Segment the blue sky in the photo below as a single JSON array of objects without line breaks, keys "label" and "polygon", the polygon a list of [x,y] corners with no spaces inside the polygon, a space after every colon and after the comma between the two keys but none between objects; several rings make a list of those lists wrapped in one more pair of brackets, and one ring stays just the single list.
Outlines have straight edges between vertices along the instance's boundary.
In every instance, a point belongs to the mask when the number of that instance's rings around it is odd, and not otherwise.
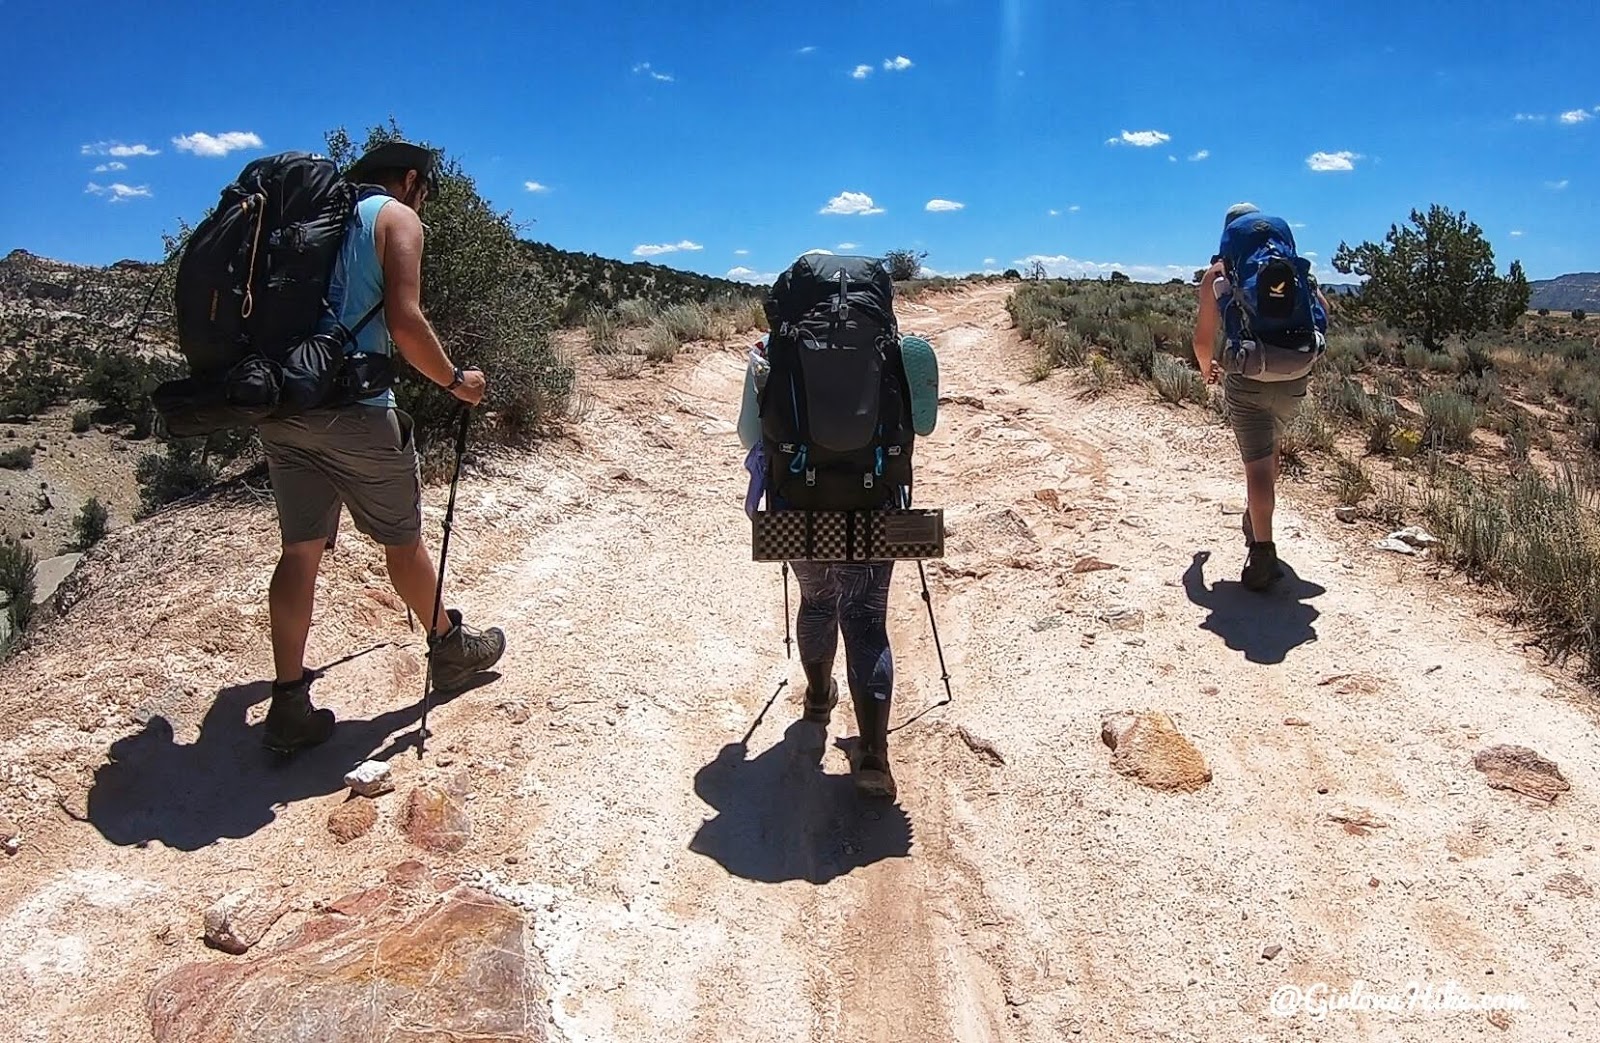
[{"label": "blue sky", "polygon": [[1349,3],[1006,0],[840,0],[829,5],[751,2],[622,2],[432,5],[324,2],[115,4],[0,0],[0,61],[14,90],[0,113],[0,245],[87,264],[159,255],[161,232],[201,213],[246,160],[263,152],[320,148],[324,131],[341,123],[355,130],[388,118],[456,154],[492,201],[529,223],[527,235],[567,248],[715,273],[767,277],[810,248],[874,253],[915,244],[934,271],[1000,269],[1040,256],[1057,275],[1124,270],[1144,279],[1189,273],[1211,255],[1225,207],[1245,198],[1298,224],[1300,244],[1326,270],[1339,241],[1378,237],[1412,208],[1439,202],[1464,210],[1486,230],[1502,269],[1516,256],[1534,278],[1600,268],[1600,7],[1579,3]]}]

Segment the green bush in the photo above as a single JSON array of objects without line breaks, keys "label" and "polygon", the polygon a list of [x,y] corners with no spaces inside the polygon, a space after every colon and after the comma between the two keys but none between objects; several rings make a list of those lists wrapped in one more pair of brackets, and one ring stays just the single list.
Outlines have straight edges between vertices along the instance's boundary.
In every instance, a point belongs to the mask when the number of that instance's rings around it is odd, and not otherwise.
[{"label": "green bush", "polygon": [[163,452],[147,454],[140,459],[136,469],[136,476],[141,496],[140,513],[147,515],[167,504],[191,495],[212,485],[217,480],[217,471],[203,453],[204,439],[186,439],[167,442]]},{"label": "green bush", "polygon": [[927,256],[926,251],[917,251],[913,249],[888,250],[883,259],[885,266],[894,282],[905,282],[915,279],[920,275],[923,261]]},{"label": "green bush", "polygon": [[148,422],[151,409],[149,395],[158,383],[176,375],[175,367],[162,360],[149,359],[127,353],[106,351],[100,354],[81,384],[80,393],[94,400],[100,407],[100,415],[108,423],[116,424]]},{"label": "green bush", "polygon": [[1324,402],[1328,410],[1337,416],[1341,416],[1359,422],[1365,422],[1375,408],[1372,399],[1359,382],[1347,376],[1341,376],[1335,381],[1329,381],[1322,385]]},{"label": "green bush", "polygon": [[[618,325],[630,328],[647,326],[660,315],[660,306],[653,302],[640,299],[628,299],[618,303],[615,310],[615,320]],[[591,309],[590,314],[593,315],[597,309]]]},{"label": "green bush", "polygon": [[1389,453],[1392,448],[1391,440],[1397,425],[1397,408],[1395,400],[1386,394],[1371,400],[1371,410],[1366,419],[1367,428],[1366,451],[1370,454],[1380,455]]},{"label": "green bush", "polygon": [[1406,368],[1419,372],[1424,372],[1428,370],[1434,353],[1429,351],[1420,344],[1412,343],[1405,346],[1403,353],[1403,358]]},{"label": "green bush", "polygon": [[1175,404],[1191,401],[1204,405],[1207,400],[1206,384],[1200,374],[1166,353],[1156,353],[1153,357],[1153,383],[1161,398]]},{"label": "green bush", "polygon": [[1441,449],[1465,449],[1471,445],[1471,436],[1481,420],[1478,409],[1472,401],[1455,392],[1426,392],[1420,400],[1424,419],[1424,439]]},{"label": "green bush", "polygon": [[1583,309],[1576,309],[1571,312],[1571,318],[1575,321],[1582,323],[1586,318],[1586,311]]},{"label": "green bush", "polygon": [[19,633],[25,630],[32,617],[35,592],[36,559],[31,549],[8,536],[0,539],[0,593],[7,595],[7,607],[15,630]]},{"label": "green bush", "polygon": [[1334,461],[1336,470],[1334,484],[1336,494],[1341,505],[1355,506],[1374,492],[1374,485],[1360,462],[1340,453],[1334,453]]},{"label": "green bush", "polygon": [[585,324],[590,348],[596,354],[616,353],[619,349],[620,341],[619,315],[615,315],[600,307],[593,307],[589,311]]},{"label": "green bush", "polygon": [[15,470],[24,470],[31,469],[34,463],[34,451],[32,445],[21,445],[0,452],[0,468]]},{"label": "green bush", "polygon": [[652,361],[667,361],[675,358],[682,346],[682,341],[671,326],[663,319],[655,322],[645,331],[642,341],[644,356]]},{"label": "green bush", "polygon": [[81,550],[86,550],[98,543],[108,531],[109,513],[106,507],[95,497],[91,497],[74,518],[75,546]]},{"label": "green bush", "polygon": [[92,425],[92,413],[87,410],[81,410],[74,413],[71,424],[71,429],[73,433],[84,433],[88,431]]},{"label": "green bush", "polygon": [[702,341],[714,339],[716,330],[712,311],[700,303],[679,303],[667,307],[662,310],[659,322],[672,332],[680,344],[691,341]]}]

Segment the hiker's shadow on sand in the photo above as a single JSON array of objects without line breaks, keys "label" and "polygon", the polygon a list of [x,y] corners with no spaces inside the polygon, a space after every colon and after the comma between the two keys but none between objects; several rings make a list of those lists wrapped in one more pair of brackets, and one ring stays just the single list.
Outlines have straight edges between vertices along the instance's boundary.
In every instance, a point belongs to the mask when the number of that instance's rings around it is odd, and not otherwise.
[{"label": "hiker's shadow on sand", "polygon": [[[330,794],[344,787],[343,776],[362,759],[386,759],[416,744],[421,702],[365,720],[341,718],[328,742],[284,758],[261,747],[262,724],[247,724],[247,710],[270,697],[270,683],[261,681],[220,690],[202,722],[197,740],[190,744],[175,743],[173,728],[163,716],[152,716],[140,731],[111,745],[107,762],[98,769],[87,799],[87,820],[112,844],[143,847],[154,839],[171,848],[192,852],[223,838],[247,837],[275,820],[279,805]],[[464,691],[432,700],[434,708],[498,677],[491,672]],[[407,732],[380,750],[388,738],[404,728]]]},{"label": "hiker's shadow on sand", "polygon": [[[781,742],[750,760],[745,742],[730,743],[694,776],[695,793],[718,813],[703,823],[689,845],[691,851],[715,860],[734,876],[766,883],[800,881],[821,884],[881,860],[909,856],[913,832],[911,822],[899,805],[861,800],[848,776],[823,773],[821,763],[828,746],[824,727],[798,720],[788,727]],[[848,740],[838,744],[848,752]]]},{"label": "hiker's shadow on sand", "polygon": [[1230,649],[1242,652],[1249,661],[1262,664],[1281,664],[1292,649],[1318,639],[1313,623],[1321,613],[1306,601],[1326,593],[1324,587],[1300,578],[1288,564],[1282,564],[1284,576],[1265,593],[1252,592],[1235,580],[1219,580],[1207,589],[1203,569],[1210,556],[1208,550],[1195,553],[1191,566],[1184,575],[1184,584],[1189,600],[1211,613],[1200,627],[1221,637]]}]

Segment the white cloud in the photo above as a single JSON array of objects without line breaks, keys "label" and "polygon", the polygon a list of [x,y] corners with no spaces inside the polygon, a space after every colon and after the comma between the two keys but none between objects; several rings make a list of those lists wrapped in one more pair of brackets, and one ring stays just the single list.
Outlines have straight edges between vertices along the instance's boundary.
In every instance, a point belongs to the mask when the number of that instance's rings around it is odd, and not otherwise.
[{"label": "white cloud", "polygon": [[1524,122],[1542,122],[1547,118],[1541,114],[1532,114],[1519,112],[1513,117],[1515,121]]},{"label": "white cloud", "polygon": [[1181,277],[1188,281],[1198,265],[1129,265],[1079,260],[1063,255],[1035,255],[1013,261],[1013,265],[1024,269],[1036,262],[1042,262],[1046,271],[1052,278],[1089,278],[1108,277],[1114,271],[1119,271],[1133,279],[1142,281],[1165,282],[1175,277]]},{"label": "white cloud", "polygon": [[230,131],[215,136],[202,132],[173,138],[172,142],[180,152],[188,152],[201,157],[223,157],[234,151],[250,148],[262,148],[263,140],[253,132]]},{"label": "white cloud", "polygon": [[643,244],[636,246],[632,252],[635,257],[650,257],[682,251],[699,251],[703,249],[703,245],[687,240],[683,240],[674,244],[661,244],[657,245]]},{"label": "white cloud", "polygon": [[813,53],[818,49],[813,45],[807,45],[798,49],[797,53],[803,55],[808,55]]},{"label": "white cloud", "polygon": [[115,183],[105,186],[90,182],[85,189],[86,193],[107,197],[108,201],[114,203],[126,202],[131,199],[151,197],[152,193],[148,186],[131,186],[120,183]]},{"label": "white cloud", "polygon": [[993,266],[998,263],[997,259],[992,257],[985,257],[982,262],[985,266]]},{"label": "white cloud", "polygon": [[1069,206],[1068,211],[1074,213],[1081,211],[1081,206],[1076,204]]},{"label": "white cloud", "polygon": [[112,161],[107,163],[101,164],[94,168],[94,172],[101,173],[120,171],[126,171],[128,165],[119,161]]},{"label": "white cloud", "polygon": [[1353,171],[1355,161],[1365,157],[1350,151],[1327,152],[1319,151],[1308,156],[1305,162],[1309,169],[1315,172],[1342,172]]},{"label": "white cloud", "polygon": [[546,193],[550,191],[549,187],[537,181],[530,180],[525,182],[524,186],[526,191],[532,193]]},{"label": "white cloud", "polygon": [[159,154],[159,150],[155,150],[144,144],[127,145],[116,142],[100,142],[93,144],[86,144],[80,147],[81,155],[111,156],[121,158],[154,156]]},{"label": "white cloud", "polygon": [[1169,154],[1167,157],[1170,163],[1174,163],[1178,162],[1176,155]]},{"label": "white cloud", "polygon": [[760,273],[744,266],[737,266],[727,271],[725,278],[736,281],[758,284],[769,284],[777,280],[777,273]]},{"label": "white cloud", "polygon": [[871,65],[862,64],[855,67],[851,74],[852,78],[859,80],[865,80],[873,72]]},{"label": "white cloud", "polygon": [[837,244],[837,249],[843,251],[848,251],[858,249],[859,244],[852,242],[846,242]]},{"label": "white cloud", "polygon": [[831,199],[825,207],[818,211],[822,215],[859,215],[864,216],[885,213],[884,209],[876,206],[871,196],[861,192],[845,191]]},{"label": "white cloud", "polygon": [[936,198],[928,201],[925,205],[925,210],[929,212],[950,212],[964,209],[965,203]]},{"label": "white cloud", "polygon": [[1307,223],[1303,222],[1291,222],[1290,227],[1297,230],[1308,227]]},{"label": "white cloud", "polygon": [[634,66],[632,70],[635,75],[646,75],[655,81],[668,83],[675,82],[675,76],[655,70],[650,62],[642,62]]},{"label": "white cloud", "polygon": [[1131,131],[1123,130],[1120,136],[1107,139],[1107,145],[1117,145],[1126,144],[1143,148],[1153,147],[1170,141],[1172,137],[1167,133],[1155,130]]},{"label": "white cloud", "polygon": [[748,249],[744,249],[740,248],[733,251],[735,256],[748,256],[750,251]]},{"label": "white cloud", "polygon": [[1564,112],[1559,117],[1561,123],[1567,125],[1577,124],[1593,118],[1588,111],[1580,108]]},{"label": "white cloud", "polygon": [[1060,216],[1062,212],[1058,209],[1051,208],[1047,211],[1047,215],[1051,217],[1056,217]]},{"label": "white cloud", "polygon": [[815,247],[802,252],[802,254],[818,254],[830,256],[834,256],[834,251],[825,248]]},{"label": "white cloud", "polygon": [[902,55],[891,59],[885,59],[882,64],[883,69],[887,71],[904,71],[913,67],[913,62],[908,58]]},{"label": "white cloud", "polygon": [[1558,181],[1548,181],[1544,182],[1544,187],[1553,191],[1560,191],[1566,189],[1570,183],[1568,179],[1562,179]]},{"label": "white cloud", "polygon": [[1210,157],[1210,153],[1208,149],[1201,149],[1188,157],[1191,162],[1197,162],[1206,160]]},{"label": "white cloud", "polygon": [[1521,230],[1511,230],[1509,235],[1514,238],[1521,238],[1525,233]]}]

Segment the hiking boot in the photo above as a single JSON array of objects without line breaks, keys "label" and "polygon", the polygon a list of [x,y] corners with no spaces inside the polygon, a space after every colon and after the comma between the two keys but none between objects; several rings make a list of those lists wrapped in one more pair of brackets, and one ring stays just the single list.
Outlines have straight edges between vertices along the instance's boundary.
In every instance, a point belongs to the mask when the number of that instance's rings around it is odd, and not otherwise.
[{"label": "hiking boot", "polygon": [[851,767],[854,783],[858,795],[864,798],[894,800],[897,795],[897,788],[889,765],[887,736],[890,712],[890,699],[861,698],[852,693],[860,736],[858,753]]},{"label": "hiking boot", "polygon": [[335,716],[331,710],[315,708],[310,701],[309,692],[312,675],[307,672],[300,681],[288,684],[274,683],[268,712],[265,721],[262,743],[264,747],[274,752],[286,755],[323,743],[331,736],[335,725]]},{"label": "hiking boot", "polygon": [[804,706],[802,718],[804,721],[826,725],[830,722],[832,713],[838,702],[839,695],[836,681],[830,678],[826,695],[820,698],[815,695],[815,689],[808,683],[804,698]]},{"label": "hiking boot", "polygon": [[440,694],[453,694],[463,689],[474,676],[493,667],[503,655],[506,643],[503,631],[496,626],[480,632],[466,626],[459,611],[452,609],[447,612],[453,626],[446,633],[431,641],[429,654],[433,689]]},{"label": "hiking boot", "polygon": [[897,787],[890,768],[886,748],[870,748],[863,745],[853,769],[854,783],[858,795],[864,798],[894,801],[897,796]]},{"label": "hiking boot", "polygon": [[1251,543],[1247,562],[1241,574],[1241,583],[1246,589],[1256,592],[1262,592],[1271,587],[1284,573],[1277,556],[1274,542],[1265,542]]}]

